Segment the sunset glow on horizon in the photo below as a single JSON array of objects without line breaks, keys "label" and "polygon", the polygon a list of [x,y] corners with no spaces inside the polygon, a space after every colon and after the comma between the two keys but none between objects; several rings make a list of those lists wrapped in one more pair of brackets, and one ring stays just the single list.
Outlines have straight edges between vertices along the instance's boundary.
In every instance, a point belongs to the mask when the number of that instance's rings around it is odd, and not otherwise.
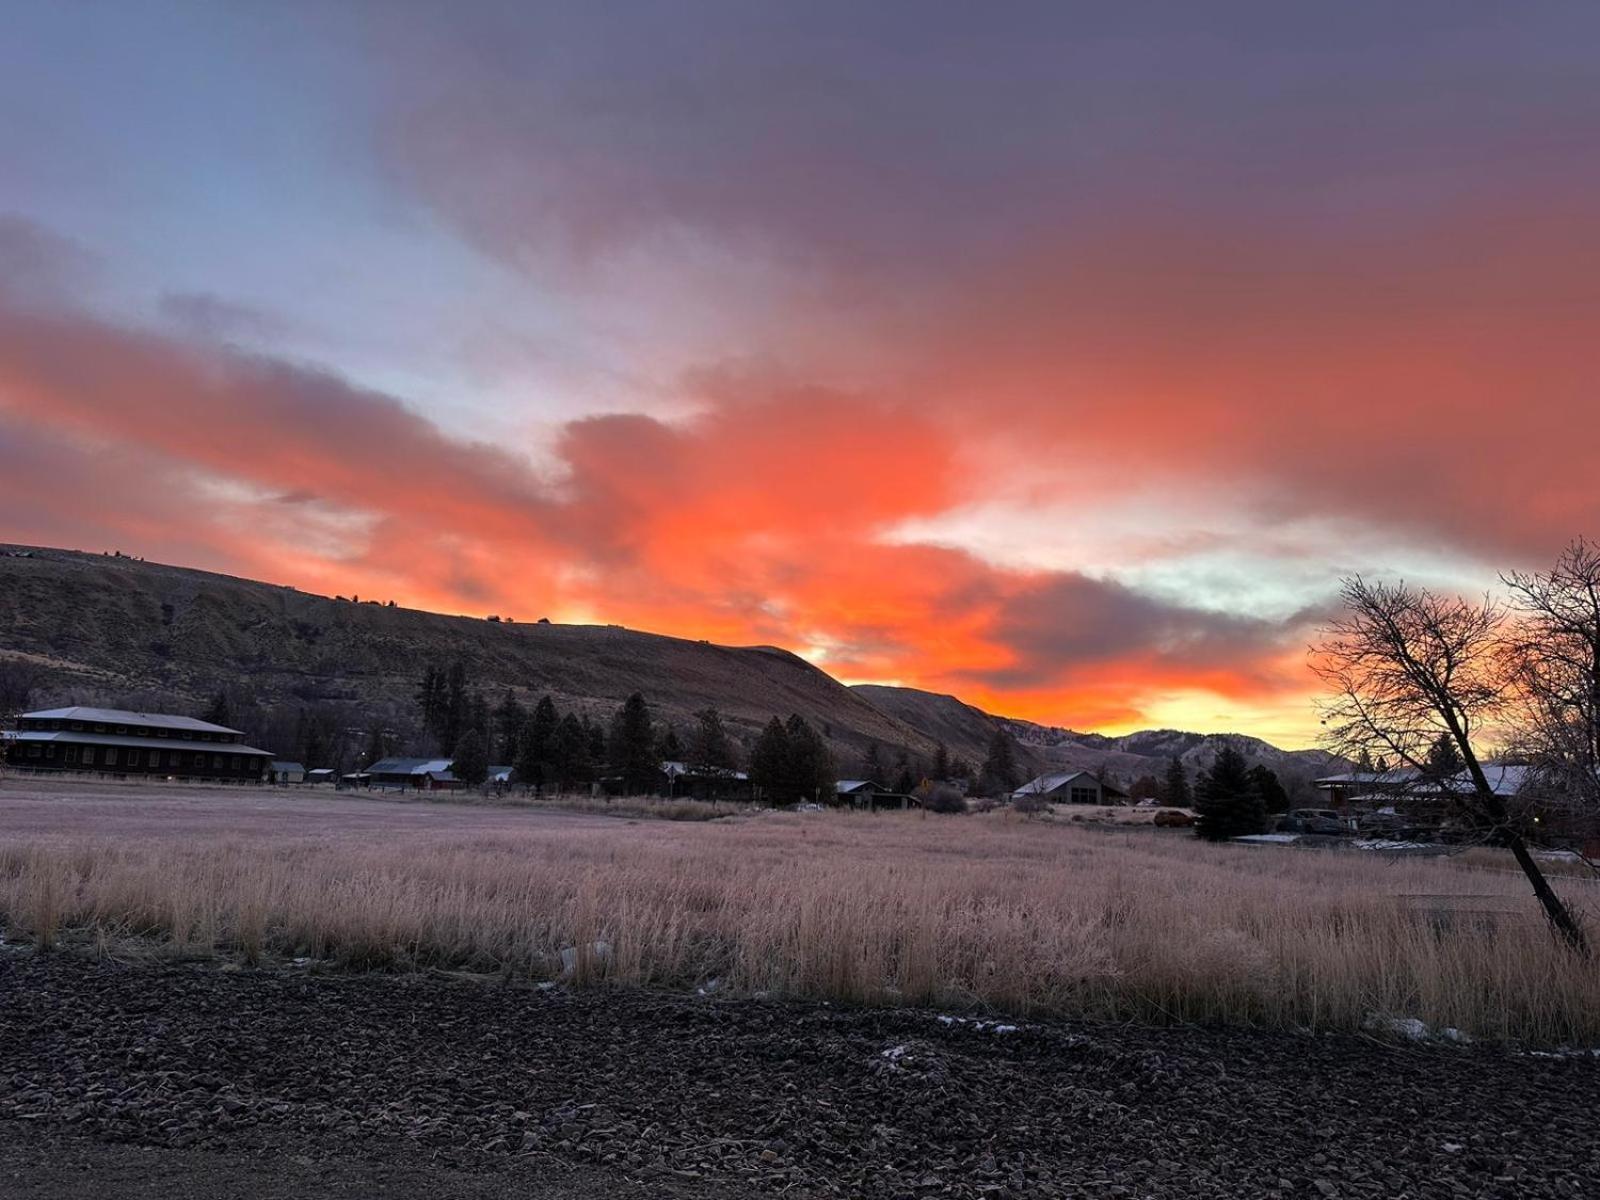
[{"label": "sunset glow on horizon", "polygon": [[1544,565],[1572,536],[1600,533],[1595,454],[1600,368],[1600,8],[1582,5],[1015,5],[488,4],[238,8],[180,4],[17,8],[0,55],[0,425],[0,541],[102,550],[444,612],[602,622],[723,643],[785,646],[847,682],[890,682],[952,694],[993,712],[1104,733],[1163,726],[1249,733],[1295,748],[1318,736],[1305,650],[1351,572],[1481,592],[1503,568]]}]

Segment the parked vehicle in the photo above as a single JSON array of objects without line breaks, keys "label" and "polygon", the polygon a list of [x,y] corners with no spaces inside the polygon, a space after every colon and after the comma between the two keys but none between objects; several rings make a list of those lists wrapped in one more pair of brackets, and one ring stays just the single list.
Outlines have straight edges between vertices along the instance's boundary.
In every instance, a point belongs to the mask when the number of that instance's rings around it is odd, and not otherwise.
[{"label": "parked vehicle", "polygon": [[1310,834],[1339,835],[1348,832],[1346,824],[1334,810],[1296,809],[1288,813],[1278,821],[1278,832]]}]

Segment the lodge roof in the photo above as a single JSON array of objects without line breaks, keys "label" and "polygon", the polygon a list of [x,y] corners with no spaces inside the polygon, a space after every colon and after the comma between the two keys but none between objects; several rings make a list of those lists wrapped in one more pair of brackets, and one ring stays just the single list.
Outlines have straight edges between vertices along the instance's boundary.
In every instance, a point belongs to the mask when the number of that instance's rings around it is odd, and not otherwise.
[{"label": "lodge roof", "polygon": [[72,706],[20,714],[20,719],[41,720],[63,720],[116,725],[136,725],[189,732],[224,733],[242,736],[242,731],[190,717],[170,714],[150,713],[85,706]]}]

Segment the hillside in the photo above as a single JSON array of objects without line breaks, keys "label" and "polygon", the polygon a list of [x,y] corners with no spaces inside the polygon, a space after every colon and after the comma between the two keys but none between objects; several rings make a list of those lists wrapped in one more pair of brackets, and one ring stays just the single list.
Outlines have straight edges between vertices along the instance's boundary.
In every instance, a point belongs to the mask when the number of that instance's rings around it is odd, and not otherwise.
[{"label": "hillside", "polygon": [[1304,784],[1316,777],[1349,769],[1343,760],[1322,750],[1284,751],[1257,738],[1235,734],[1202,734],[1169,730],[1141,731],[1117,737],[1082,732],[992,715],[950,696],[903,687],[859,685],[853,689],[879,709],[945,743],[953,753],[979,764],[996,728],[1005,728],[1019,745],[1025,766],[1039,772],[1052,769],[1106,770],[1127,783],[1146,773],[1159,777],[1175,757],[1193,774],[1209,765],[1224,742],[1233,744],[1253,764],[1261,763],[1273,769],[1287,785]]},{"label": "hillside", "polygon": [[853,761],[870,741],[927,756],[934,743],[795,655],[770,647],[729,647],[605,626],[499,623],[311,595],[286,587],[127,558],[0,545],[0,656],[27,659],[46,667],[45,684],[34,701],[112,703],[137,698],[142,705],[195,711],[220,690],[246,688],[259,704],[333,705],[357,721],[383,720],[402,730],[413,722],[413,696],[425,664],[463,661],[469,680],[494,703],[509,686],[530,699],[549,691],[561,706],[606,716],[634,689],[643,692],[659,716],[686,730],[695,711],[710,704],[720,708],[737,734],[749,738],[772,716],[798,712],[823,729],[841,762]]}]

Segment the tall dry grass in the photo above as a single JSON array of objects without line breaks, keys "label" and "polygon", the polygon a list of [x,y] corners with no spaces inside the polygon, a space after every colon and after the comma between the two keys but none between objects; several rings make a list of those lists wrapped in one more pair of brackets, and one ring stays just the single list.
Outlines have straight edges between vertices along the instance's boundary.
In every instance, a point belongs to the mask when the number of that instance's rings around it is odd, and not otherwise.
[{"label": "tall dry grass", "polygon": [[[1351,1030],[1376,1011],[1488,1036],[1552,1044],[1600,1042],[1600,969],[1553,942],[1515,876],[1434,860],[1382,861],[1371,856],[1207,845],[1185,836],[1081,829],[1005,817],[938,818],[913,815],[783,814],[693,826],[528,816],[478,833],[374,823],[319,834],[313,808],[298,824],[234,834],[166,818],[134,833],[29,833],[0,846],[0,914],[9,928],[48,943],[66,931],[154,941],[174,953],[306,956],[360,968],[461,968],[546,978],[562,973],[561,949],[576,948],[576,980],[680,987],[716,977],[735,990],[869,1002],[897,1002],[1116,1019],[1214,1021]],[[1561,887],[1594,920],[1597,895],[1593,884],[1563,879]]]}]

